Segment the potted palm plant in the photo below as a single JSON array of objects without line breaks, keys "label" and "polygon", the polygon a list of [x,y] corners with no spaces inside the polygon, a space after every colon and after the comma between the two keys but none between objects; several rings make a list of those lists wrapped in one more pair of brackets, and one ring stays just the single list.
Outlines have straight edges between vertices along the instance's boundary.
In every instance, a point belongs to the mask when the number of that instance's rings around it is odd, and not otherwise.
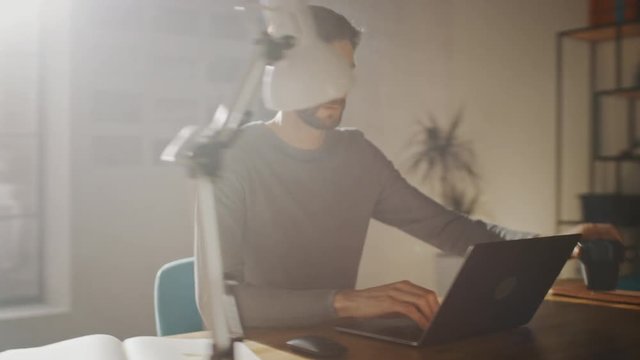
[{"label": "potted palm plant", "polygon": [[455,211],[468,215],[473,213],[477,205],[479,197],[479,175],[476,169],[475,154],[469,142],[460,139],[459,132],[463,117],[461,111],[456,114],[451,122],[445,126],[439,123],[433,114],[429,115],[427,121],[419,121],[419,129],[411,143],[413,147],[410,159],[409,171],[419,174],[429,190],[431,196],[438,200],[445,206]]},{"label": "potted palm plant", "polygon": [[[429,195],[438,200],[446,207],[450,209],[466,215],[471,215],[475,210],[478,203],[480,192],[479,182],[480,178],[476,166],[475,153],[470,143],[460,138],[459,130],[463,120],[463,114],[460,110],[448,125],[441,124],[432,113],[425,120],[419,121],[419,129],[410,143],[411,151],[409,171],[418,173],[428,190]],[[440,252],[436,255],[435,266],[437,277],[436,292],[443,295],[452,284],[455,276],[463,261],[461,257]]]}]

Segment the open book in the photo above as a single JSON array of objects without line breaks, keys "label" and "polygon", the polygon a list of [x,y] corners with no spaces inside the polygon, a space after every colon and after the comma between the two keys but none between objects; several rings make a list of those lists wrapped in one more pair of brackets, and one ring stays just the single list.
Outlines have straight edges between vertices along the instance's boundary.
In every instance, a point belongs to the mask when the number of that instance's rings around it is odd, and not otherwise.
[{"label": "open book", "polygon": [[40,347],[10,350],[0,353],[0,360],[38,360],[42,359],[89,360],[145,360],[149,359],[160,360],[209,360],[212,349],[212,339],[178,339],[158,337],[136,337],[128,339],[122,342],[113,336],[107,335],[90,335],[59,342]]}]

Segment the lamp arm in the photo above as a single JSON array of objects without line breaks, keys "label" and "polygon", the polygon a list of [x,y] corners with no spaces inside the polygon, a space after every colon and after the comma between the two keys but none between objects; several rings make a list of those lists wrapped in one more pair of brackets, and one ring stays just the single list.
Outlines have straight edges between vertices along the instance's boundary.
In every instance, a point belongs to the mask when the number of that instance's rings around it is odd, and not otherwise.
[{"label": "lamp arm", "polygon": [[223,270],[216,210],[215,205],[215,189],[212,180],[219,172],[223,153],[236,136],[238,127],[244,122],[249,114],[247,110],[261,81],[265,66],[281,59],[285,51],[293,46],[293,38],[289,37],[273,38],[265,32],[257,42],[259,49],[253,57],[249,68],[244,76],[240,87],[229,110],[224,104],[219,105],[210,123],[205,127],[188,126],[182,129],[164,150],[160,158],[165,161],[181,163],[188,168],[190,176],[195,179],[198,195],[199,217],[207,262],[206,270],[209,277],[212,323],[212,334],[214,346],[212,360],[233,360],[233,341],[228,326],[234,327],[242,331],[234,298],[226,293]]},{"label": "lamp arm", "polygon": [[[182,129],[162,152],[161,159],[165,161],[179,163],[186,166],[191,177],[195,179],[198,193],[199,214],[207,264],[205,269],[209,278],[212,322],[213,352],[211,360],[230,360],[234,358],[234,344],[228,327],[236,326],[242,331],[234,298],[226,292],[223,269],[216,209],[215,204],[215,187],[212,181],[219,173],[223,153],[236,137],[238,127],[251,115],[247,110],[261,82],[266,66],[274,64],[284,58],[285,52],[295,46],[295,38],[289,34],[273,35],[265,31],[256,42],[258,49],[253,56],[248,70],[244,75],[240,86],[229,108],[222,104],[218,106],[210,123],[204,127],[188,126]],[[305,12],[306,0],[262,0],[264,5],[282,5],[285,10],[292,9],[298,12]]]},{"label": "lamp arm", "polygon": [[258,49],[253,55],[249,68],[245,73],[240,87],[234,97],[229,108],[222,103],[218,106],[209,124],[205,127],[189,126],[182,129],[162,152],[161,159],[165,161],[179,163],[187,166],[192,177],[196,177],[200,174],[211,177],[215,177],[219,171],[221,153],[224,148],[228,147],[235,137],[238,127],[252,115],[247,110],[261,82],[265,67],[273,64],[283,58],[286,51],[290,49],[296,44],[293,36],[286,36],[275,38],[265,32],[256,42]]}]

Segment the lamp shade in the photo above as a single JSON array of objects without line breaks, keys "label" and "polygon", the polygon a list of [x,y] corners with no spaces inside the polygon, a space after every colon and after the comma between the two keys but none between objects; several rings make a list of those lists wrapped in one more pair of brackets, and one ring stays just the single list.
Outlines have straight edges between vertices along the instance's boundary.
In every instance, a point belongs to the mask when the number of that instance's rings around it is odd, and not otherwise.
[{"label": "lamp shade", "polygon": [[353,83],[353,70],[347,60],[328,44],[324,42],[318,37],[309,8],[304,1],[294,0],[264,0],[271,9],[265,14],[269,33],[273,36],[291,35],[295,37],[295,47],[285,52],[284,58],[272,65],[266,67],[263,78],[263,98],[267,107],[274,110],[287,111],[309,108],[345,96]]}]

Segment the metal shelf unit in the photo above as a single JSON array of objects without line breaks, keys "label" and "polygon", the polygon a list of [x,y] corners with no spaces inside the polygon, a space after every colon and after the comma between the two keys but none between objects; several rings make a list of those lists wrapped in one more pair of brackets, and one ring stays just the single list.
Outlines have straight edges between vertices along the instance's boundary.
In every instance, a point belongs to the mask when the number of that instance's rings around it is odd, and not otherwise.
[{"label": "metal shelf unit", "polygon": [[[636,104],[640,97],[640,84],[632,87],[624,87],[622,70],[624,53],[623,40],[629,38],[640,37],[640,21],[622,23],[573,29],[560,32],[556,35],[556,159],[556,202],[555,207],[556,217],[556,227],[584,222],[578,219],[566,219],[563,215],[563,178],[565,177],[563,160],[564,138],[564,103],[563,73],[564,43],[569,40],[584,42],[588,47],[588,66],[589,72],[588,91],[591,96],[590,121],[589,132],[591,145],[588,168],[588,186],[590,194],[595,192],[596,172],[596,162],[615,162],[615,172],[616,192],[620,191],[622,182],[621,165],[627,162],[640,162],[640,155],[635,152],[623,153],[614,155],[602,153],[600,136],[604,125],[602,120],[601,105],[603,99],[611,96],[623,99],[627,102],[627,144],[629,149],[640,147],[640,140],[637,133]],[[602,90],[596,88],[597,64],[597,45],[604,42],[613,42],[613,59],[615,84],[614,88]]]}]

